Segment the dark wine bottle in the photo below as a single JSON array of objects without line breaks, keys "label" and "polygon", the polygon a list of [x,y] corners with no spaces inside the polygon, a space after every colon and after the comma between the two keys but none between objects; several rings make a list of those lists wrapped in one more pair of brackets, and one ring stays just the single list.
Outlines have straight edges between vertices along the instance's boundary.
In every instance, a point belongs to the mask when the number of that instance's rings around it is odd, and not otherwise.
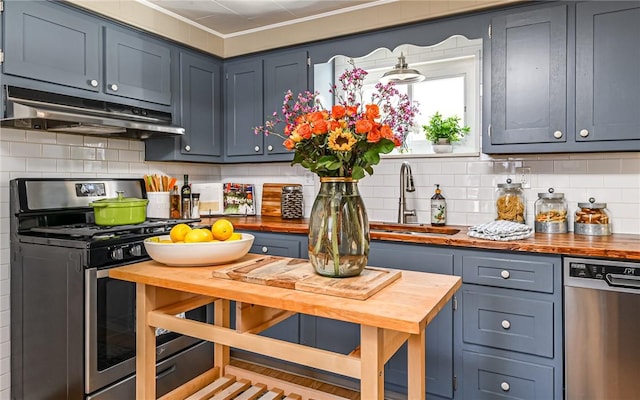
[{"label": "dark wine bottle", "polygon": [[182,218],[185,219],[191,218],[191,188],[188,181],[188,176],[186,173],[184,176],[184,182],[181,188],[182,210]]}]

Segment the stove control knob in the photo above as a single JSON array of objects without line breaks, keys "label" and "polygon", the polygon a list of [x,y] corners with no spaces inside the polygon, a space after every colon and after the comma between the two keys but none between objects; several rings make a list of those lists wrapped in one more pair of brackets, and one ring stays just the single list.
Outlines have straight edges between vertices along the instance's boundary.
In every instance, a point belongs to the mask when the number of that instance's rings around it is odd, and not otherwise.
[{"label": "stove control knob", "polygon": [[122,248],[116,248],[111,251],[111,258],[114,260],[121,260],[125,257],[124,256]]},{"label": "stove control knob", "polygon": [[133,245],[129,250],[129,253],[131,256],[138,257],[142,255],[142,249],[140,244],[135,244],[137,245]]}]

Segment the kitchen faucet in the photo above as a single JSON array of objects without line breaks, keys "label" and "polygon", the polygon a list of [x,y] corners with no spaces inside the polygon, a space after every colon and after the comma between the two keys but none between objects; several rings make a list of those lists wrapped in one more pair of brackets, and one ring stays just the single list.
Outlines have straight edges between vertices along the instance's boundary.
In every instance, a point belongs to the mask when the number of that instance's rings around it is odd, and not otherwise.
[{"label": "kitchen faucet", "polygon": [[406,210],[406,199],[405,192],[414,192],[415,190],[411,169],[411,167],[408,161],[404,161],[401,166],[400,171],[400,195],[399,199],[398,222],[403,224],[407,222],[407,216],[416,216],[416,209],[410,210]]}]

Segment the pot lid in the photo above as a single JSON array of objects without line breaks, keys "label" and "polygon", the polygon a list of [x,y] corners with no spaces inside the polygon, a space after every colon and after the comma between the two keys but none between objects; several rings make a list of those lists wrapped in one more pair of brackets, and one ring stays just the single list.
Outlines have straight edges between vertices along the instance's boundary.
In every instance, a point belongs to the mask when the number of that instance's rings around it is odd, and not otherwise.
[{"label": "pot lid", "polygon": [[582,202],[578,203],[578,207],[582,208],[597,209],[601,209],[606,208],[607,204],[605,203],[597,203],[595,202],[595,198],[591,197],[593,198],[589,198],[589,202]]},{"label": "pot lid", "polygon": [[148,203],[148,199],[132,198],[124,197],[124,191],[117,191],[117,197],[113,198],[108,198],[97,200],[89,204],[89,206],[116,206],[120,207],[145,205]]}]

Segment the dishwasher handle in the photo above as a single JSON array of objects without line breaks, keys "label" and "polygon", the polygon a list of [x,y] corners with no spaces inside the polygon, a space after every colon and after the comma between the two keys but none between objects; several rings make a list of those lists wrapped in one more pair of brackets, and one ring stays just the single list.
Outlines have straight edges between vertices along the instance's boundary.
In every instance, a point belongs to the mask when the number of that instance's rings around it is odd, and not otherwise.
[{"label": "dishwasher handle", "polygon": [[616,274],[609,273],[605,275],[605,279],[608,284],[613,287],[629,287],[636,288],[640,289],[640,276]]}]

